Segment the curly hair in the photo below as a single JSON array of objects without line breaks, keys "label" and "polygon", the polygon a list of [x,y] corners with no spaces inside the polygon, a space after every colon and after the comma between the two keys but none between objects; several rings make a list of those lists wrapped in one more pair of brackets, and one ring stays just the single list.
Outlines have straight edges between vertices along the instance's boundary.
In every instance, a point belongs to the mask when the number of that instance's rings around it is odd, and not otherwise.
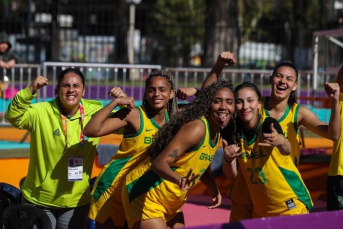
[{"label": "curly hair", "polygon": [[194,120],[198,119],[207,114],[214,99],[217,92],[224,88],[229,88],[234,95],[234,88],[231,82],[224,80],[220,80],[213,83],[202,91],[199,94],[195,99],[185,106],[183,110],[176,113],[172,119],[160,129],[154,139],[153,143],[149,146],[147,150],[147,154],[153,159],[157,157],[169,143],[173,137],[183,125]]},{"label": "curly hair", "polygon": [[[174,90],[176,94],[175,80],[172,74],[167,71],[163,70],[156,70],[152,72],[151,72],[145,82],[145,90],[146,92],[147,88],[151,81],[153,77],[162,77],[166,78],[171,88],[171,90]],[[177,111],[177,100],[175,95],[174,98],[169,100],[168,104],[167,105],[167,111],[170,119]],[[145,110],[150,110],[150,105],[148,101],[144,96],[142,103],[142,105],[147,109]]]}]

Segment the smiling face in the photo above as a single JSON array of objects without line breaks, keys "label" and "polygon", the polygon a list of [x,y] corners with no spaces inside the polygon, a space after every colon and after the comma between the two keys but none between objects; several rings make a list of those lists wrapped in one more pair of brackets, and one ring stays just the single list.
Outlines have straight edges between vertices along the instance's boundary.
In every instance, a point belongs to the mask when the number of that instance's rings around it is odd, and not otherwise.
[{"label": "smiling face", "polygon": [[270,78],[269,82],[271,85],[271,91],[272,89],[271,96],[274,98],[280,100],[287,100],[289,97],[292,91],[295,91],[297,87],[297,83],[296,79],[297,79],[296,73],[294,69],[290,67],[286,66],[282,66],[275,70],[273,74]]},{"label": "smiling face", "polygon": [[253,88],[249,87],[245,87],[237,91],[237,96],[236,109],[238,117],[242,120],[244,127],[248,129],[253,128],[256,126],[259,120],[258,114],[258,110],[261,108],[262,102],[260,101],[256,92]]},{"label": "smiling face", "polygon": [[84,96],[85,92],[85,88],[82,82],[82,80],[80,76],[73,72],[66,73],[59,83],[56,88],[58,95],[60,103],[61,108],[65,115],[74,115],[78,109],[78,105],[82,97]]},{"label": "smiling face", "polygon": [[223,88],[217,92],[211,105],[209,112],[208,119],[210,123],[213,123],[218,126],[223,126],[227,125],[235,111],[235,98],[233,93],[230,89],[226,88]]},{"label": "smiling face", "polygon": [[149,104],[151,109],[158,111],[163,110],[167,108],[167,105],[170,99],[174,98],[175,94],[175,90],[171,90],[171,86],[168,82],[167,78],[159,76],[155,76],[151,78],[149,83],[146,87],[145,94],[145,98]]}]

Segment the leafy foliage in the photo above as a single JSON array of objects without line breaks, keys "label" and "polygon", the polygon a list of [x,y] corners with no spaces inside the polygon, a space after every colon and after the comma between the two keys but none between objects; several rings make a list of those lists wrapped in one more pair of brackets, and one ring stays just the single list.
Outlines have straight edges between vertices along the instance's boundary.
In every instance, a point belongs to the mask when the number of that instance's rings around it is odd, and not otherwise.
[{"label": "leafy foliage", "polygon": [[203,0],[187,0],[189,1],[181,0],[156,0],[152,14],[152,25],[154,28],[153,36],[154,40],[153,49],[153,59],[158,59],[159,62],[163,61],[162,65],[176,66],[181,65],[187,66],[192,48],[196,43],[202,43],[204,35],[205,5]]}]

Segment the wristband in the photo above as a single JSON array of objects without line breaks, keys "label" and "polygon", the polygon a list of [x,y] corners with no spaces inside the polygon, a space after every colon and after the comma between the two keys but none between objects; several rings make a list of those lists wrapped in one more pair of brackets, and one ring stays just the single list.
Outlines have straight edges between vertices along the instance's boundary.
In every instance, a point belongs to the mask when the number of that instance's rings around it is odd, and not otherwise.
[{"label": "wristband", "polygon": [[226,156],[223,156],[224,160],[228,163],[230,163],[234,160],[236,159],[234,158],[230,161],[229,161],[224,157]]},{"label": "wristband", "polygon": [[200,90],[198,88],[194,87],[196,89],[196,93],[195,96],[198,96],[200,92]]}]

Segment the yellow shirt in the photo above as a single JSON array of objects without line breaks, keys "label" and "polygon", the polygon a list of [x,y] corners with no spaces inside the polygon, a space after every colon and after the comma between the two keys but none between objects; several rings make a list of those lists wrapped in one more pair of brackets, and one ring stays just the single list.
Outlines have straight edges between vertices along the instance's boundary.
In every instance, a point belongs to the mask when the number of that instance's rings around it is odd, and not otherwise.
[{"label": "yellow shirt", "polygon": [[253,207],[253,212],[260,216],[274,216],[283,214],[289,210],[306,205],[307,209],[311,210],[313,204],[309,193],[304,183],[298,170],[291,159],[288,155],[282,155],[279,151],[277,147],[267,147],[259,146],[258,143],[263,141],[263,135],[259,124],[258,134],[248,142],[247,141],[243,134],[241,139],[242,151],[242,156],[238,158],[240,167],[248,187]]},{"label": "yellow shirt", "polygon": [[[122,141],[116,154],[112,156],[111,161],[107,167],[106,165],[106,171],[102,171],[101,177],[93,189],[92,195],[94,199],[98,200],[103,193],[107,190],[109,190],[116,195],[117,198],[121,200],[121,196],[122,186],[125,180],[126,175],[134,168],[142,162],[149,156],[145,154],[146,149],[152,144],[153,137],[160,128],[160,126],[155,122],[153,118],[150,119],[147,115],[144,106],[140,106],[136,108],[139,110],[141,123],[140,128],[136,134],[128,135],[124,135]],[[165,110],[165,122],[168,123],[168,114]]]},{"label": "yellow shirt", "polygon": [[[286,139],[290,142],[291,146],[291,152],[290,156],[295,165],[297,166],[299,162],[300,156],[300,144],[301,144],[298,130],[298,126],[297,121],[300,105],[295,103],[291,109],[288,105],[283,115],[278,121],[283,131],[283,133]],[[266,117],[270,116],[269,114],[268,105],[268,101],[269,97],[263,97],[262,99],[263,103],[263,107],[264,108],[260,109],[260,114],[264,114]]]},{"label": "yellow shirt", "polygon": [[[127,190],[125,195],[123,190],[123,202],[126,215],[129,221],[138,221],[142,215],[151,215],[157,208],[166,215],[171,215],[173,214],[182,207],[186,200],[189,192],[193,188],[196,181],[190,189],[186,191],[181,190],[178,185],[163,179],[151,170],[151,164],[150,157],[142,163],[128,174],[126,178],[126,185],[122,188]],[[180,176],[182,177],[186,177],[191,167],[194,174],[201,174],[197,180],[199,179],[209,166],[218,147],[220,138],[219,132],[217,142],[213,144],[210,137],[210,132],[209,125],[205,117],[201,118],[206,127],[206,132],[202,142],[198,147],[185,153],[179,157],[177,161],[171,165],[172,170]],[[144,208],[139,207],[144,205]]]},{"label": "yellow shirt", "polygon": [[[342,144],[343,138],[343,128],[341,128],[341,133],[340,138],[336,141],[334,141],[333,148],[333,152],[331,157],[328,175],[331,176],[335,176],[339,175],[342,176],[343,174],[343,148]],[[339,100],[340,102],[339,108],[340,106],[340,112],[341,120],[343,120],[343,111],[342,113],[343,105],[343,95],[341,92]]]}]

